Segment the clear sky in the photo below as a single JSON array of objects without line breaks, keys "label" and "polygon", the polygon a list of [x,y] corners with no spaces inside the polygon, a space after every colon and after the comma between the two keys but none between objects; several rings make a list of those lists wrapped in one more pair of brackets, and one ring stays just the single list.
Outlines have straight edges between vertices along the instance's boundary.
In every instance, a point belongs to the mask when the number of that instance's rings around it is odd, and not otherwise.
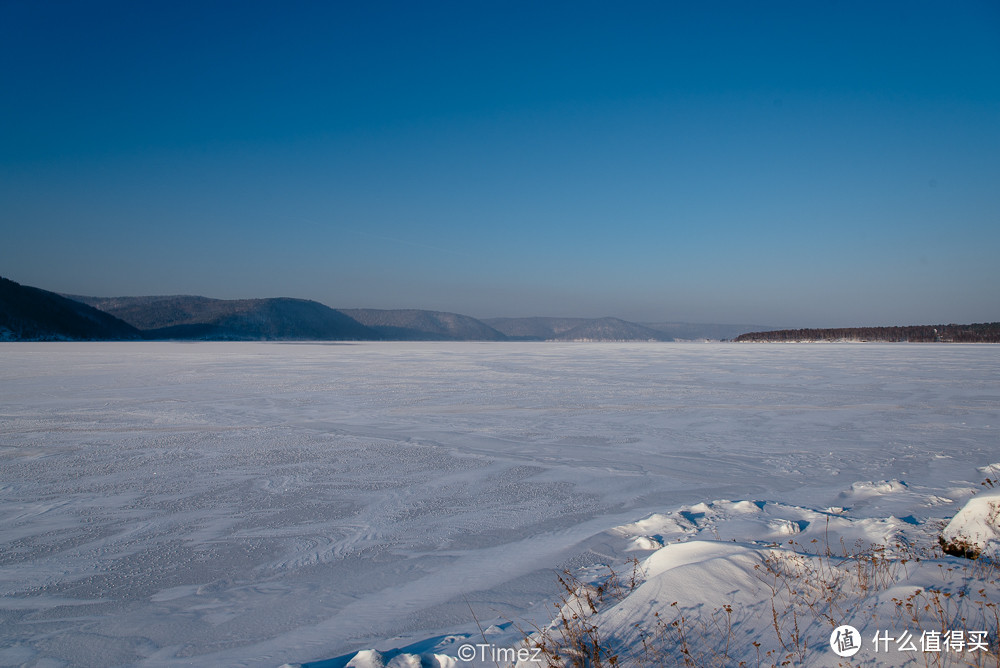
[{"label": "clear sky", "polygon": [[249,2],[0,0],[0,275],[45,289],[88,295],[198,294],[220,298],[286,296],[314,299],[334,307],[425,308],[489,316],[613,316],[642,321],[739,322],[790,327],[1000,321],[1000,3],[990,2],[489,2]]}]

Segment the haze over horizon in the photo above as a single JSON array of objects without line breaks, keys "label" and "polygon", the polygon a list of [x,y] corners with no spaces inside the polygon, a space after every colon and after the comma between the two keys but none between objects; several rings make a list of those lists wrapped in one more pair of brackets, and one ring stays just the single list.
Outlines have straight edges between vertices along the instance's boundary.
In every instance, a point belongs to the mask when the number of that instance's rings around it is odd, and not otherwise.
[{"label": "haze over horizon", "polygon": [[0,89],[0,275],[51,291],[94,296],[193,294],[222,298],[295,296],[340,308],[419,308],[462,313],[479,318],[540,315],[813,327],[1000,321],[1000,7],[995,3],[712,3],[472,3],[66,2],[9,0],[0,5]]}]

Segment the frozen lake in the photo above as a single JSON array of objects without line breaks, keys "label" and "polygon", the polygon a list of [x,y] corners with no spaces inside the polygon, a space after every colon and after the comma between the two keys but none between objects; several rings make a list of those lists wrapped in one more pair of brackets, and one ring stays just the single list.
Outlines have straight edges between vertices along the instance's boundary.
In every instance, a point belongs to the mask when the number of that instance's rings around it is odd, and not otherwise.
[{"label": "frozen lake", "polygon": [[1000,346],[916,344],[663,344],[437,343],[287,344],[269,343],[0,343],[0,666],[217,665],[273,666],[321,659],[474,627],[469,604],[481,621],[547,615],[556,586],[553,570],[599,561],[606,548],[605,530],[666,509],[713,499],[765,499],[820,508],[843,503],[843,491],[858,481],[902,480],[931,505],[879,496],[853,499],[854,514],[945,517],[962,505],[948,491],[977,477],[976,469],[1000,460]]}]

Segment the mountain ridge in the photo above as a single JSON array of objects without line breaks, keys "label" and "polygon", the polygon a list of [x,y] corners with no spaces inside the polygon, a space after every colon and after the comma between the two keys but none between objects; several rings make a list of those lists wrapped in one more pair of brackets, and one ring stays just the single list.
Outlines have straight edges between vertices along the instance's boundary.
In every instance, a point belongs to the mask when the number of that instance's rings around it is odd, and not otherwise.
[{"label": "mountain ridge", "polygon": [[483,322],[504,334],[511,340],[550,340],[563,333],[591,320],[586,318],[534,316],[536,317],[512,317],[483,319]]},{"label": "mountain ridge", "polygon": [[24,285],[0,276],[0,340],[15,341],[106,340],[138,340],[143,338],[142,333],[136,328],[105,312],[85,304],[42,289]]},{"label": "mountain ridge", "polygon": [[340,312],[352,318],[373,330],[386,340],[457,340],[480,341],[500,341],[507,340],[506,336],[478,319],[456,313],[415,309],[340,309]]},{"label": "mountain ridge", "polygon": [[604,317],[583,323],[556,336],[554,340],[561,341],[673,341],[673,338],[663,333],[638,324],[611,317]]},{"label": "mountain ridge", "polygon": [[286,297],[228,300],[186,295],[100,298],[78,296],[72,297],[113,315],[143,331],[147,338],[232,340],[369,340],[377,336],[374,331],[339,311],[314,301]]},{"label": "mountain ridge", "polygon": [[226,300],[193,295],[172,295],[117,297],[92,297],[54,293],[0,278],[0,340],[224,340],[435,341],[659,341],[692,340],[781,341],[804,340],[979,341],[1000,342],[1000,323],[961,325],[916,326],[901,328],[854,328],[823,330],[775,330],[760,326],[664,322],[658,323],[636,323],[614,317],[590,318],[532,316],[478,319],[458,313],[417,309],[335,309],[315,301],[285,297]]}]

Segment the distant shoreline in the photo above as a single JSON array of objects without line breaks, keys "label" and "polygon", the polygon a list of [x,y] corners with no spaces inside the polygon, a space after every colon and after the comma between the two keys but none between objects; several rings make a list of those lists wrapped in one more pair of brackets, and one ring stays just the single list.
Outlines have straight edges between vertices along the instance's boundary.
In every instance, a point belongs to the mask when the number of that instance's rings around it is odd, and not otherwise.
[{"label": "distant shoreline", "polygon": [[816,329],[793,329],[741,334],[733,340],[738,343],[779,342],[795,343],[804,342],[855,342],[859,343],[874,342],[941,343],[1000,343],[1000,322],[962,325],[953,324],[943,325],[925,325],[894,327],[871,327]]}]

